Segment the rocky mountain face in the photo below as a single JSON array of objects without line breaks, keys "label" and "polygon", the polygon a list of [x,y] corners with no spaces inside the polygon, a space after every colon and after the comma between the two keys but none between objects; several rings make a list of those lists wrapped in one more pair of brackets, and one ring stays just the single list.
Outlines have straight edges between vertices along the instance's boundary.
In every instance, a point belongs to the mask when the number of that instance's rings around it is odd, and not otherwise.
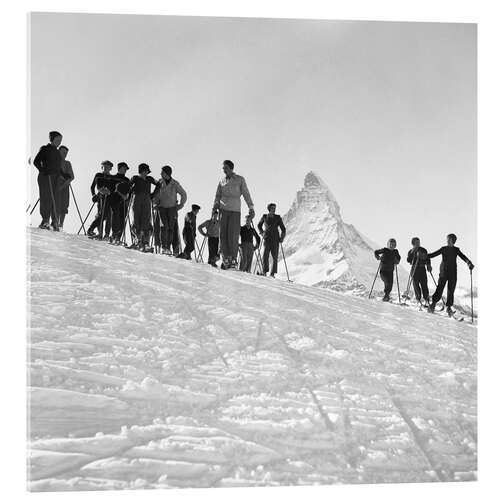
[{"label": "rocky mountain face", "polygon": [[[290,209],[283,217],[287,230],[287,235],[284,246],[286,261],[291,279],[303,284],[323,287],[356,294],[363,294],[370,289],[378,264],[373,255],[373,244],[358,231],[353,225],[345,223],[342,218],[339,205],[328,187],[316,173],[310,172],[305,176],[304,185],[297,193],[296,198]],[[280,274],[285,273],[284,264],[280,262]]]}]

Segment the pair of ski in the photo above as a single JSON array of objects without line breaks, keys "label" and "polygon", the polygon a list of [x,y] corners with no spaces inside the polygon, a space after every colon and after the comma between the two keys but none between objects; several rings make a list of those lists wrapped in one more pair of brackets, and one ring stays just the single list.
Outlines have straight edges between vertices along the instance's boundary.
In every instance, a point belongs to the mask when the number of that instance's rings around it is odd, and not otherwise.
[{"label": "pair of ski", "polygon": [[[453,311],[452,314],[448,314],[447,312],[445,317],[447,317],[451,318],[458,322],[460,322],[464,321],[464,317],[460,315],[457,314],[457,311]],[[390,300],[391,301],[383,301],[391,304],[394,305],[410,307],[406,302],[398,302]],[[428,312],[427,307],[425,307],[420,301],[420,306],[418,310],[419,311],[423,311],[425,308],[426,312]],[[444,304],[441,309],[436,310],[433,314],[440,313],[445,310],[445,308]],[[445,316],[442,314],[437,314],[440,316]]]}]

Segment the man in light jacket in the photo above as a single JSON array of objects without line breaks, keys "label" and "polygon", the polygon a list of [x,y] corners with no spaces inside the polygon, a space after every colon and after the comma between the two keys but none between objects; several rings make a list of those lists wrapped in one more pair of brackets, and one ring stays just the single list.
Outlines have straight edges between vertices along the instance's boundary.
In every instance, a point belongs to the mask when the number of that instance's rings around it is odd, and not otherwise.
[{"label": "man in light jacket", "polygon": [[216,192],[213,209],[220,210],[220,245],[223,261],[221,268],[226,269],[231,268],[235,268],[237,264],[238,248],[240,228],[241,212],[241,197],[242,195],[249,209],[249,215],[252,219],[255,215],[254,206],[244,177],[234,173],[234,163],[228,159],[223,162],[223,169],[225,176],[219,183]]},{"label": "man in light jacket", "polygon": [[[171,246],[173,242],[174,234],[177,230],[177,223],[178,211],[182,209],[187,200],[187,194],[178,181],[171,177],[172,169],[169,165],[162,167],[161,177],[153,194],[153,203],[157,204],[161,222],[161,238],[162,254],[172,255]],[[178,201],[177,195],[180,195],[180,201]]]}]

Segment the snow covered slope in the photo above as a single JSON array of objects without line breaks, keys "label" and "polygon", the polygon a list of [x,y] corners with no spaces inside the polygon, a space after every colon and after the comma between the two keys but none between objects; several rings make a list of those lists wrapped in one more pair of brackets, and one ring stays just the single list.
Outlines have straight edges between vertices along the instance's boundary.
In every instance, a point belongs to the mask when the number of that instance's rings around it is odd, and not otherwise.
[{"label": "snow covered slope", "polygon": [[[375,244],[358,232],[355,227],[344,222],[340,213],[340,207],[326,184],[313,172],[309,172],[305,178],[303,188],[297,192],[296,198],[291,208],[283,217],[287,230],[286,242],[284,246],[287,263],[291,279],[302,284],[319,286],[345,292],[363,293],[370,289],[378,265],[373,255]],[[402,282],[407,278],[406,272],[400,270]],[[282,276],[285,268],[281,262],[280,272]]]},{"label": "snow covered slope", "polygon": [[30,341],[29,346],[30,400],[29,488],[34,491],[180,487],[472,480],[476,470],[476,329],[468,324],[346,294],[230,271],[221,271],[201,264],[127,250],[73,235],[30,229],[29,280]]}]

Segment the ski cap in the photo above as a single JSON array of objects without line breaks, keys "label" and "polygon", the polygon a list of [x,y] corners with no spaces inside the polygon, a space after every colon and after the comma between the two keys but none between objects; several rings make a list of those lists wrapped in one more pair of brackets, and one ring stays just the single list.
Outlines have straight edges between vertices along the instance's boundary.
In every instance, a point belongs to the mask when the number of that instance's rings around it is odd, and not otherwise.
[{"label": "ski cap", "polygon": [[141,163],[140,165],[139,163],[138,169],[139,173],[144,172],[151,173],[150,167],[146,164],[145,163]]},{"label": "ski cap", "polygon": [[162,167],[162,172],[163,172],[168,175],[171,176],[172,172],[172,168],[170,166],[166,165],[167,166]]},{"label": "ski cap", "polygon": [[195,210],[199,210],[202,208],[199,205],[195,204],[192,205],[192,209],[193,211]]},{"label": "ski cap", "polygon": [[124,168],[127,170],[130,168],[128,166],[127,163],[123,162],[119,162],[117,165],[117,169]]}]

